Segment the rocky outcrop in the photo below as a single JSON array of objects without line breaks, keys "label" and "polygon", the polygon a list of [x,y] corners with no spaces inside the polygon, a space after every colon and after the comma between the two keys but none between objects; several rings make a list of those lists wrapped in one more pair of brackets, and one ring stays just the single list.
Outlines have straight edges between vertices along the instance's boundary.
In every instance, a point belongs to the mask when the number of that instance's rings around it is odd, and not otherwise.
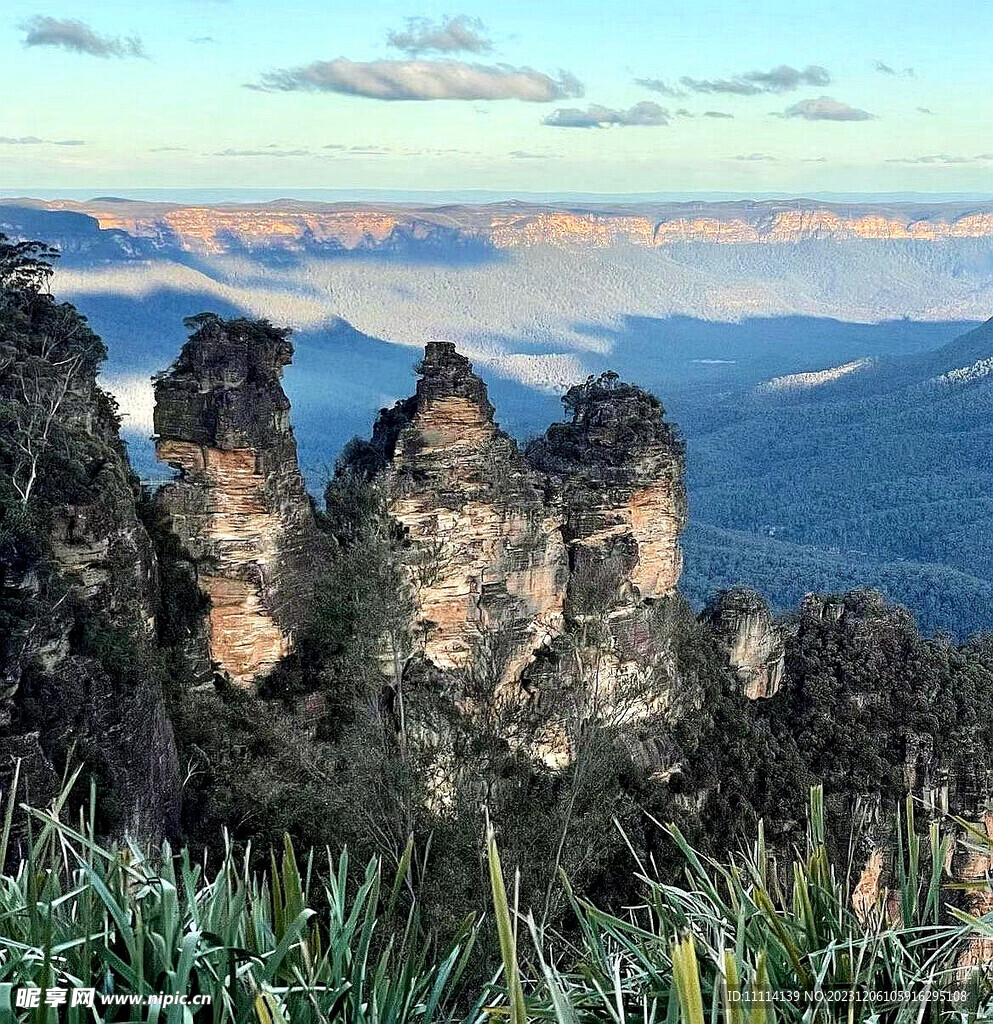
[{"label": "rocky outcrop", "polygon": [[650,642],[635,617],[621,623],[628,609],[675,592],[682,564],[678,538],[686,518],[683,447],[657,398],[608,374],[571,389],[563,399],[573,419],[554,425],[522,455],[514,441],[498,428],[485,386],[451,343],[428,343],[415,396],[381,412],[370,441],[351,447],[347,465],[368,474],[385,474],[390,492],[390,509],[408,537],[407,565],[415,594],[417,628],[425,634],[424,655],[440,669],[467,665],[481,639],[498,637],[508,646],[508,675],[515,678],[538,649],[549,644],[569,621],[604,609],[611,613],[609,647],[628,651],[619,662],[636,660]]},{"label": "rocky outcrop", "polygon": [[729,660],[741,680],[746,696],[752,699],[768,698],[774,695],[782,685],[785,668],[785,637],[782,627],[774,622],[764,598],[752,589],[740,586],[720,593],[709,603],[703,614],[703,618],[715,632],[727,651]]},{"label": "rocky outcrop", "polygon": [[[961,752],[951,763],[935,755],[933,736],[907,735],[904,748],[904,781],[908,792],[916,798],[918,820],[939,823],[939,835],[948,841],[943,869],[949,903],[978,918],[993,913],[993,894],[988,883],[993,874],[993,813],[989,802],[993,781],[983,751],[973,737],[957,736]],[[879,912],[889,924],[898,924],[902,918],[896,857],[901,843],[896,834],[898,825],[892,812],[887,813],[876,801],[869,823],[858,837],[869,851],[852,894],[852,906],[861,921],[868,922]],[[993,960],[993,938],[976,933],[958,960],[959,977],[964,982],[975,967],[987,967]]]},{"label": "rocky outcrop", "polygon": [[565,553],[556,515],[547,507],[514,440],[499,429],[483,383],[451,343],[427,344],[415,396],[381,413],[367,450],[353,452],[353,464],[362,459],[386,471],[390,512],[406,533],[405,561],[416,607],[414,627],[423,637],[424,654],[437,668],[452,669],[467,665],[480,643],[499,643],[508,678],[539,648],[561,629],[566,571]]},{"label": "rocky outcrop", "polygon": [[289,403],[280,385],[281,374],[293,355],[287,332],[263,321],[229,320],[206,314],[191,322],[196,329],[171,369],[155,380],[156,456],[179,471],[178,479],[158,490],[155,503],[211,605],[207,614],[207,655],[216,672],[242,687],[268,672],[292,649],[294,633],[306,624],[313,582],[314,548],[318,540],[311,507],[298,466],[295,443],[289,420]]},{"label": "rocky outcrop", "polygon": [[530,463],[542,477],[548,501],[561,511],[563,536],[569,552],[569,612],[582,615],[601,599],[623,604],[673,595],[683,567],[679,536],[686,521],[687,505],[684,478],[684,449],[657,398],[638,387],[619,382],[616,374],[608,373],[569,390],[563,400],[572,420],[555,424],[526,451]]}]

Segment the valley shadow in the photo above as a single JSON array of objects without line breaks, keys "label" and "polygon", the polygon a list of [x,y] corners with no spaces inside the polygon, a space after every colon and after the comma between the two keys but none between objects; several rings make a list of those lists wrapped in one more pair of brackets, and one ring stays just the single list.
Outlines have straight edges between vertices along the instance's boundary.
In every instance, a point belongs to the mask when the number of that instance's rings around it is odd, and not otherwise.
[{"label": "valley shadow", "polygon": [[918,355],[939,348],[976,325],[970,321],[946,321],[926,322],[901,319],[868,324],[805,316],[757,317],[727,322],[680,316],[663,318],[624,316],[617,328],[591,324],[574,325],[577,332],[606,341],[610,348],[609,356],[595,358],[595,369],[607,364],[624,378],[656,391],[665,402],[667,392],[687,387],[753,386],[775,376],[828,369],[862,358],[895,359]]},{"label": "valley shadow", "polygon": [[107,372],[126,374],[141,372],[153,373],[166,368],[175,360],[189,333],[183,325],[183,319],[209,310],[225,318],[251,316],[249,312],[210,293],[166,288],[161,288],[137,295],[126,295],[108,292],[86,292],[75,294],[64,288],[63,293],[87,318],[93,328],[106,342],[109,352]]},{"label": "valley shadow", "polygon": [[[270,238],[263,247],[247,244],[233,232],[218,232],[216,238],[224,247],[223,256],[237,256],[249,259],[263,268],[294,269],[315,258],[345,262],[395,264],[419,266],[468,267],[504,262],[507,255],[484,239],[467,237],[455,230],[435,229],[431,235],[420,235],[415,224],[411,229],[396,231],[381,242],[349,248],[336,241],[319,238],[309,231],[293,241],[292,247],[274,244]],[[211,265],[188,251],[173,255],[177,259],[205,270]]]}]

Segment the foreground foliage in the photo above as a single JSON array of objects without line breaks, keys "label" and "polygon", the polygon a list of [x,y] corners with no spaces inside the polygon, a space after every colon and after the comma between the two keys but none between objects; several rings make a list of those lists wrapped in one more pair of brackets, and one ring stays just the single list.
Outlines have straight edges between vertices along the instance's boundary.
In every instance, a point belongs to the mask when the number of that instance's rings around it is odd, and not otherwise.
[{"label": "foreground foliage", "polygon": [[744,855],[727,863],[700,856],[672,825],[668,830],[685,858],[685,883],[667,885],[645,864],[639,868],[645,900],[623,917],[605,914],[583,899],[573,898],[583,937],[571,968],[561,966],[570,959],[528,921],[540,959],[543,995],[558,1024],[606,1020],[618,1022],[675,1020],[676,1012],[685,1024],[702,1024],[705,1019],[733,1024],[765,1024],[772,1021],[876,1021],[967,1020],[989,1012],[989,995],[981,978],[960,966],[978,935],[988,933],[990,926],[946,905],[950,892],[941,879],[951,840],[932,828],[926,851],[915,834],[912,807],[908,806],[895,889],[857,914],[850,899],[851,878],[829,859],[825,842],[822,790],[812,790],[806,847],[787,865],[779,865],[766,849],[761,827],[756,844]]},{"label": "foreground foliage", "polygon": [[[518,888],[501,867],[496,832],[488,828],[486,847],[492,902],[486,913],[465,920],[452,941],[440,946],[423,927],[410,843],[397,870],[387,875],[378,857],[356,870],[342,851],[333,869],[318,877],[313,856],[298,857],[289,839],[264,873],[250,870],[250,855],[227,850],[216,871],[165,845],[150,855],[129,844],[106,848],[92,840],[92,811],[75,826],[64,820],[64,797],[46,811],[30,810],[33,833],[17,871],[0,879],[0,1020],[62,1020],[44,1006],[44,993],[55,988],[96,987],[95,1006],[62,1008],[66,1020],[359,1022],[363,1024],[553,1020],[556,1024],[674,1022],[862,1021],[975,1020],[993,1008],[984,980],[961,969],[971,943],[993,934],[992,924],[949,909],[943,870],[951,839],[941,837],[936,824],[923,844],[908,809],[894,893],[854,913],[848,877],[830,862],[824,841],[823,796],[813,790],[806,846],[785,869],[767,852],[762,834],[746,855],[723,863],[697,854],[673,825],[667,829],[685,861],[686,882],[678,886],[661,881],[650,864],[636,866],[644,899],[621,916],[605,913],[572,891],[564,875],[561,880],[579,925],[575,941],[545,929],[515,905]],[[472,983],[464,971],[477,937],[493,920],[501,953],[490,984]],[[114,1006],[106,996],[160,992],[211,997],[207,1006]],[[16,1010],[13,993],[24,985],[43,989],[41,1010]],[[13,803],[8,796],[0,857],[8,851]]]}]

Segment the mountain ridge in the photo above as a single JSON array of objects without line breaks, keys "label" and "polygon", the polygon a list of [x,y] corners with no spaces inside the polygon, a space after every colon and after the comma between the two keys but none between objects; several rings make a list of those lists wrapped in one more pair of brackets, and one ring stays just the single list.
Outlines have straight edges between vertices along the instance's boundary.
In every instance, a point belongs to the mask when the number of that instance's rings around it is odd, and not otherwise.
[{"label": "mountain ridge", "polygon": [[626,244],[654,248],[688,241],[727,245],[787,243],[809,240],[937,241],[946,238],[993,238],[993,202],[884,203],[822,203],[810,200],[770,200],[662,203],[542,204],[499,202],[482,205],[455,204],[325,203],[290,199],[254,204],[187,204],[106,198],[87,200],[0,199],[0,218],[5,208],[71,213],[91,217],[100,231],[119,231],[157,247],[168,243],[190,253],[218,254],[261,245],[296,251],[378,251],[404,244],[425,244],[434,237],[462,245],[482,244],[496,251],[543,244],[603,247]]}]

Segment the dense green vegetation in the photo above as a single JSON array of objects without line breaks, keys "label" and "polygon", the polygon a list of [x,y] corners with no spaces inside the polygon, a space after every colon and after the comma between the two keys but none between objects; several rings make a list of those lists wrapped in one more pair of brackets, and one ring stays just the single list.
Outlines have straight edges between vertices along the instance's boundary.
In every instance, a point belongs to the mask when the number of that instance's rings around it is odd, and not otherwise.
[{"label": "dense green vegetation", "polygon": [[838,593],[865,586],[868,581],[891,600],[913,610],[919,626],[925,632],[947,629],[950,622],[955,624],[954,634],[962,639],[990,629],[993,604],[993,582],[971,572],[945,566],[900,559],[888,561],[848,551],[832,551],[741,531],[725,530],[691,521],[684,535],[685,565],[679,588],[696,607],[702,607],[714,591],[746,581],[766,597],[776,613],[786,613],[797,606],[806,593]]},{"label": "dense green vegetation", "polygon": [[955,374],[993,355],[993,324],[988,323],[929,353],[888,360],[830,384],[778,392],[740,388],[721,403],[690,403],[678,417],[691,440],[688,479],[699,561],[691,567],[695,587],[745,581],[765,592],[777,607],[791,607],[805,579],[807,590],[872,585],[913,609],[925,629],[946,628],[962,637],[993,626],[989,613],[993,564],[990,541],[993,512],[989,458],[993,393],[988,374]]},{"label": "dense green vegetation", "polygon": [[[49,291],[53,259],[59,254],[35,242],[11,242],[0,234],[0,677],[0,786],[10,777],[13,756],[24,757],[24,780],[33,799],[46,800],[59,784],[52,764],[85,763],[88,774],[100,779],[101,826],[108,832],[124,829],[132,812],[134,759],[149,748],[138,727],[153,731],[162,725],[157,691],[164,678],[160,656],[144,625],[153,584],[141,567],[151,564],[150,545],[137,520],[138,483],[128,464],[114,401],[94,383],[106,346],[71,304],[58,302]],[[60,571],[57,548],[75,544],[84,564],[90,551],[100,552],[105,572],[92,573],[86,588]],[[151,799],[142,810],[159,819],[171,817],[168,809]]]},{"label": "dense green vegetation", "polygon": [[[396,866],[375,856],[363,865],[345,852],[322,868],[313,854],[300,856],[287,836],[261,870],[229,845],[216,863],[201,863],[189,851],[100,845],[85,813],[76,824],[62,797],[46,810],[30,810],[35,836],[17,871],[0,879],[0,1012],[5,1020],[196,1021],[314,1024],[476,1024],[495,1019],[582,1024],[667,1020],[685,1024],[793,1021],[909,1022],[982,1019],[993,1006],[987,983],[959,967],[973,945],[991,934],[988,923],[960,911],[950,918],[943,909],[952,894],[944,869],[951,839],[936,823],[923,843],[916,835],[910,803],[892,901],[869,899],[853,910],[847,886],[852,864],[832,860],[825,840],[821,791],[814,790],[804,843],[786,866],[774,863],[762,836],[741,855],[711,859],[694,850],[674,825],[664,830],[686,874],[683,882],[671,885],[646,863],[628,865],[635,897],[622,914],[610,913],[577,893],[564,872],[556,881],[574,926],[571,939],[542,923],[536,909],[521,901],[516,879],[501,859],[502,829],[476,837],[487,878],[486,904],[441,941],[430,924],[423,880],[438,864],[418,865],[410,844]],[[500,934],[490,977],[478,980],[467,970],[474,947],[490,925]],[[16,992],[40,988],[41,1010],[15,1009]],[[69,1004],[69,992],[93,988],[94,1008]],[[198,1001],[189,1005],[156,1005],[158,992]],[[68,997],[60,1012],[46,1009],[46,993]],[[989,852],[986,837],[970,840],[981,855]],[[131,996],[151,998],[150,1004],[127,1005]],[[0,857],[8,837],[7,827],[0,835]]]}]

